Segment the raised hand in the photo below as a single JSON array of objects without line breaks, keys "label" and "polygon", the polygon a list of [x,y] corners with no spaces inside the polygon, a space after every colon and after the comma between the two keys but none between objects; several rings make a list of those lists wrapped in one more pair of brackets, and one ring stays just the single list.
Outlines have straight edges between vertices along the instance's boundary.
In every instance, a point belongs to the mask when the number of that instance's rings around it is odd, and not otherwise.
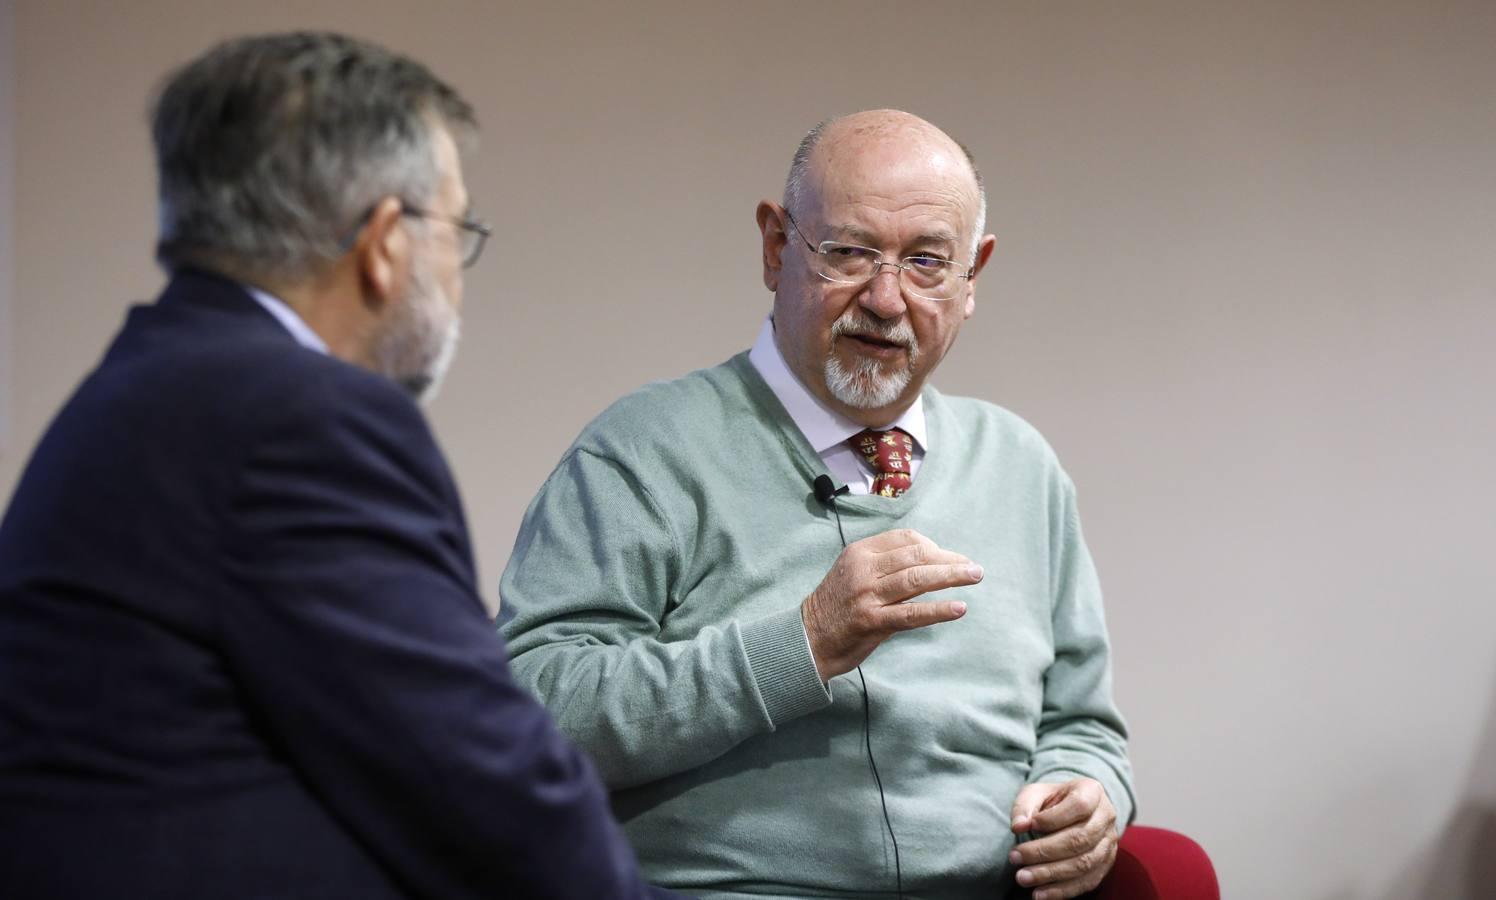
[{"label": "raised hand", "polygon": [[961,554],[943,549],[914,530],[894,530],[860,540],[845,547],[819,586],[802,602],[802,616],[820,677],[824,681],[854,669],[880,644],[894,633],[961,618],[967,609],[964,601],[906,602],[930,592],[974,584],[983,578],[983,569]]}]

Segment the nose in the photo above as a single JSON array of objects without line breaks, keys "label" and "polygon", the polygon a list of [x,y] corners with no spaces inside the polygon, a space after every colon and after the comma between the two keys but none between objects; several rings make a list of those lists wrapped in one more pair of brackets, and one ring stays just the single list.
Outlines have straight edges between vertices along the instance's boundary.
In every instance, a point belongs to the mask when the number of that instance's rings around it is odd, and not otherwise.
[{"label": "nose", "polygon": [[895,266],[882,264],[877,273],[867,283],[858,296],[858,302],[866,310],[881,319],[894,319],[902,315],[906,308],[900,284],[900,270]]}]

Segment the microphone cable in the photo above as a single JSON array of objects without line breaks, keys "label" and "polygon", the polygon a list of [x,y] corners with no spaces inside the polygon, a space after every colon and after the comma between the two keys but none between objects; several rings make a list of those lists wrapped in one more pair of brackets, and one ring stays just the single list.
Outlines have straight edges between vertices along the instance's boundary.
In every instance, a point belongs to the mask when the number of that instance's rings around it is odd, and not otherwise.
[{"label": "microphone cable", "polygon": [[[896,875],[897,896],[903,900],[901,864],[898,842],[889,817],[883,784],[877,767],[870,739],[870,701],[868,687],[860,663],[856,668],[861,684],[864,715],[864,740],[871,771],[878,789],[883,818],[893,846]],[[839,536],[844,550],[847,545],[836,497],[850,492],[846,484],[837,489],[828,474],[820,474],[814,481],[815,496],[820,503],[833,511],[837,522]]]}]

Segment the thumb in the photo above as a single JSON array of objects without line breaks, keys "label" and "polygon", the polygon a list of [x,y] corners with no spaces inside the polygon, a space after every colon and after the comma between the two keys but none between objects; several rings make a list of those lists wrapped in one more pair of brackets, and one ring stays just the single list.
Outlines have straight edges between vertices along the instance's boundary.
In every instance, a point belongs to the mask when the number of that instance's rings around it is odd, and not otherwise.
[{"label": "thumb", "polygon": [[1013,805],[1011,819],[1011,825],[1013,833],[1025,833],[1032,829],[1032,818],[1045,804],[1050,797],[1061,790],[1063,786],[1056,784],[1029,784],[1019,791]]}]

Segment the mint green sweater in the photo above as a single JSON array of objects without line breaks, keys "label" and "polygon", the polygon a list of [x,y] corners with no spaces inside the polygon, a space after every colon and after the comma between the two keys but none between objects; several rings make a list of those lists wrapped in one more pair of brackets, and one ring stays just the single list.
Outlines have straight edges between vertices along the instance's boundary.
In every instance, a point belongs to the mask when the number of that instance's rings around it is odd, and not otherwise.
[{"label": "mint green sweater", "polygon": [[[502,620],[517,677],[548,705],[564,731],[593,755],[650,881],[709,897],[875,896],[895,889],[894,859],[863,742],[863,700],[856,672],[819,682],[801,624],[799,604],[819,583],[841,549],[836,520],[816,502],[810,486],[824,466],[743,353],[720,366],[645,387],[615,404],[585,429],[531,503],[501,584]],[[948,593],[969,603],[961,620],[892,636],[862,664],[871,698],[871,738],[899,851],[906,895],[991,898],[1011,891],[1009,814],[1016,792],[1027,782],[1096,778],[1127,822],[1134,807],[1123,723],[1112,701],[1108,645],[1096,575],[1080,533],[1072,485],[1041,437],[1017,416],[985,402],[944,396],[930,388],[924,393],[930,445],[912,489],[903,497],[847,496],[838,500],[848,542],[894,528],[911,528],[985,566],[982,583]]]}]

